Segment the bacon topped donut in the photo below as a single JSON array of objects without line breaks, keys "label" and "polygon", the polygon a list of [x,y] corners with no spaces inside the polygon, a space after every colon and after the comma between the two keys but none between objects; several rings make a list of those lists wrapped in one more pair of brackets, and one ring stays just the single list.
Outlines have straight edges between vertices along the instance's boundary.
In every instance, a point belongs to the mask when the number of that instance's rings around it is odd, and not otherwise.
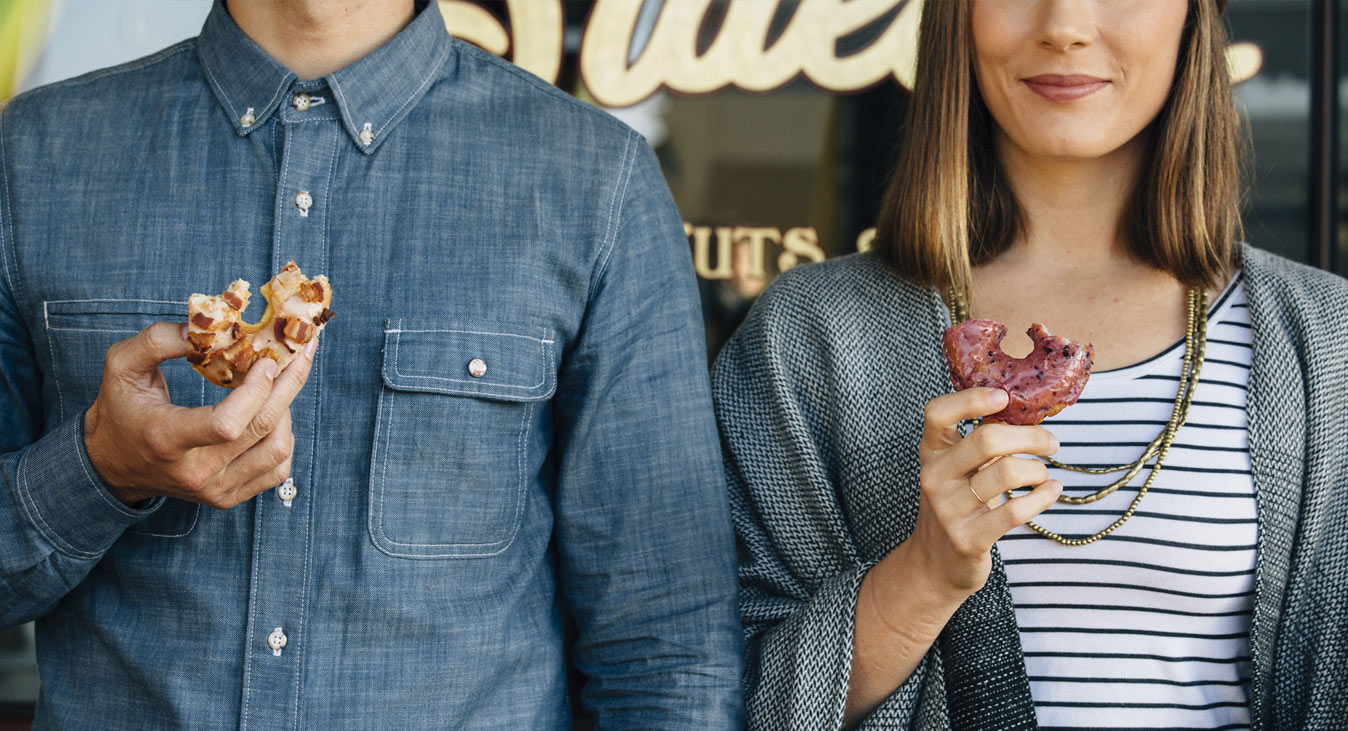
[{"label": "bacon topped donut", "polygon": [[974,386],[1001,388],[1010,395],[1008,406],[997,414],[984,418],[985,422],[997,421],[1019,425],[1037,424],[1076,402],[1089,378],[1093,353],[1092,345],[1082,346],[1050,333],[1042,324],[1035,323],[1026,331],[1034,343],[1034,350],[1024,358],[1013,358],[1002,351],[1000,344],[1007,332],[1006,326],[993,320],[970,319],[945,330],[943,338],[943,352],[949,365],[954,387],[959,391]]},{"label": "bacon topped donut", "polygon": [[330,308],[332,293],[327,279],[323,274],[308,280],[292,260],[274,277],[259,289],[266,301],[266,309],[258,322],[250,324],[241,319],[242,311],[247,308],[251,297],[247,280],[235,280],[221,295],[192,294],[189,300],[189,327],[188,338],[195,350],[186,357],[196,371],[216,385],[233,388],[241,384],[247,371],[261,358],[271,358],[277,362],[278,371],[291,361],[309,341],[316,337],[333,314]]}]

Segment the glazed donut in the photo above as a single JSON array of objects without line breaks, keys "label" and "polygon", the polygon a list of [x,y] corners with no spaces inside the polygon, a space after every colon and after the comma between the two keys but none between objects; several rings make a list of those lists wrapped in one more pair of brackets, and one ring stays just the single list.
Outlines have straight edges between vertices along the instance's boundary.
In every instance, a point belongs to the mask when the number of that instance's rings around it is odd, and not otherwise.
[{"label": "glazed donut", "polygon": [[333,315],[330,305],[332,293],[327,279],[323,274],[308,280],[292,260],[259,290],[268,303],[261,319],[251,325],[240,318],[250,301],[250,284],[242,279],[234,281],[221,295],[192,294],[188,301],[189,321],[188,339],[194,350],[186,357],[194,369],[212,383],[227,388],[234,388],[241,384],[247,371],[261,358],[270,358],[277,362],[277,372],[290,362],[310,340],[316,337]]},{"label": "glazed donut", "polygon": [[1082,346],[1050,333],[1042,324],[1035,323],[1026,331],[1034,343],[1034,350],[1024,358],[1012,358],[1002,351],[1000,344],[1007,332],[1006,326],[993,320],[971,319],[944,330],[943,352],[949,365],[953,385],[957,391],[976,386],[1001,388],[1010,395],[1008,406],[997,414],[984,418],[985,423],[997,421],[1019,425],[1037,424],[1077,401],[1089,378],[1093,353],[1092,345]]}]

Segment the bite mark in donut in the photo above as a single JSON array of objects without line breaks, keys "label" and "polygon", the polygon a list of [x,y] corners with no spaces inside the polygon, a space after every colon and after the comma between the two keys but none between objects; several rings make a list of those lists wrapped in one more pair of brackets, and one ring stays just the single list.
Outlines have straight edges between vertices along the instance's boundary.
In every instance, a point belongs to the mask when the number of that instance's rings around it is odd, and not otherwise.
[{"label": "bite mark in donut", "polygon": [[1077,401],[1089,378],[1093,353],[1092,345],[1082,346],[1050,333],[1042,324],[1034,323],[1027,331],[1034,344],[1033,350],[1025,358],[1013,358],[1002,351],[1000,344],[1007,332],[1006,326],[993,320],[971,319],[946,329],[943,336],[943,352],[949,366],[953,385],[958,390],[974,387],[991,387],[1004,389],[1010,396],[1007,407],[998,413],[984,418],[985,422],[1001,422],[1020,425],[1037,424]]},{"label": "bite mark in donut", "polygon": [[190,364],[210,382],[231,389],[241,384],[247,371],[261,358],[270,358],[277,362],[278,371],[289,363],[304,345],[315,338],[333,314],[330,309],[332,290],[324,274],[308,280],[292,260],[274,277],[259,289],[267,304],[262,317],[255,323],[246,323],[241,316],[251,298],[249,282],[237,279],[219,296],[194,294],[189,298],[188,339],[194,349],[187,357]]}]

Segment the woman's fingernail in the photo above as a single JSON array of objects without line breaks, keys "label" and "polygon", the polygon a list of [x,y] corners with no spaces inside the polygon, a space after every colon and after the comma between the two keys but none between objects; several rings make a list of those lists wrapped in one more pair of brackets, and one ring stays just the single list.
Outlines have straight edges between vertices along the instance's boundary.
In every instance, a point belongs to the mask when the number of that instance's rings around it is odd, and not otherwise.
[{"label": "woman's fingernail", "polygon": [[1004,406],[1009,400],[1009,395],[1005,390],[999,389],[995,389],[989,394],[988,399],[989,403],[994,406]]},{"label": "woman's fingernail", "polygon": [[312,360],[315,354],[318,343],[318,339],[314,337],[306,346],[304,352],[306,358]]},{"label": "woman's fingernail", "polygon": [[1064,490],[1064,486],[1061,482],[1055,481],[1054,488],[1055,496],[1061,496]]},{"label": "woman's fingernail", "polygon": [[277,370],[277,366],[276,362],[270,358],[263,358],[259,366],[262,370],[264,376],[269,380],[274,379]]},{"label": "woman's fingernail", "polygon": [[1056,453],[1060,448],[1060,442],[1058,438],[1054,434],[1050,433],[1051,441],[1051,448],[1052,452]]}]

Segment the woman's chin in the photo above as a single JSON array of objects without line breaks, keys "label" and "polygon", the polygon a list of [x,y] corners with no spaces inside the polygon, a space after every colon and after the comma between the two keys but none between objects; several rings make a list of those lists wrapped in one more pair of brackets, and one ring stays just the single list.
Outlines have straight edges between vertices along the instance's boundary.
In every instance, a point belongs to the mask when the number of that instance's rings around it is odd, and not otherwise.
[{"label": "woman's chin", "polygon": [[1061,138],[1039,142],[1021,146],[1022,153],[1027,161],[1037,161],[1059,163],[1079,162],[1083,163],[1103,160],[1122,152],[1127,146],[1127,141],[1107,140],[1096,138],[1071,137],[1066,139]]}]

